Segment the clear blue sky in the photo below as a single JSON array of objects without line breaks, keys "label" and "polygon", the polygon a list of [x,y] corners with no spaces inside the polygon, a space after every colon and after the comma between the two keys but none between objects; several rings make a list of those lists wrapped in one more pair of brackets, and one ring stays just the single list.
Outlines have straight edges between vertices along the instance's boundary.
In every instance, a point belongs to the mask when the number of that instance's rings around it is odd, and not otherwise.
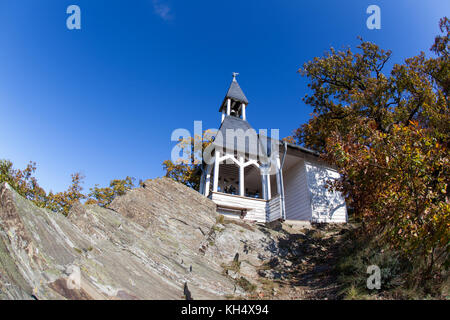
[{"label": "clear blue sky", "polygon": [[[193,130],[193,120],[203,120],[205,128],[218,127],[220,119],[218,109],[231,79],[231,71],[240,72],[238,80],[249,101],[247,117],[254,128],[279,128],[282,136],[290,135],[292,131],[307,120],[311,111],[301,100],[307,91],[307,81],[295,72],[305,62],[321,54],[331,46],[338,48],[357,45],[357,35],[393,51],[393,62],[398,62],[423,50],[427,52],[438,31],[438,19],[450,13],[450,0],[353,1],[233,0],[196,1],[154,0],[117,1],[109,0],[0,0],[0,158],[12,160],[21,169],[30,159],[38,163],[37,178],[46,190],[61,191],[70,183],[70,173],[81,171],[86,177],[85,189],[96,184],[105,185],[112,179],[129,175],[138,178],[154,178],[163,174],[161,162],[169,158],[173,144],[170,140],[171,132],[178,127]],[[66,27],[66,9],[71,3],[81,7],[82,29],[69,31]],[[366,9],[372,3],[381,7],[381,30],[368,30],[366,26]]]}]

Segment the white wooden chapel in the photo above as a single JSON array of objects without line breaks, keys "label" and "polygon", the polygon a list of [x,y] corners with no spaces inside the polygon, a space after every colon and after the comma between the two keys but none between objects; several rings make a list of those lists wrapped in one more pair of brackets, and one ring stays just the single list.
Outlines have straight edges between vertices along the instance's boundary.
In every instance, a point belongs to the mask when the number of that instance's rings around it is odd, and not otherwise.
[{"label": "white wooden chapel", "polygon": [[248,101],[235,78],[237,74],[233,72],[233,79],[219,110],[221,114],[221,124],[209,151],[213,158],[202,166],[200,192],[216,203],[218,212],[226,216],[266,222],[277,220],[293,220],[315,222],[347,222],[347,211],[345,201],[340,192],[332,192],[325,187],[328,180],[339,178],[339,173],[320,159],[317,153],[311,150],[257,133],[247,121],[247,111]]}]

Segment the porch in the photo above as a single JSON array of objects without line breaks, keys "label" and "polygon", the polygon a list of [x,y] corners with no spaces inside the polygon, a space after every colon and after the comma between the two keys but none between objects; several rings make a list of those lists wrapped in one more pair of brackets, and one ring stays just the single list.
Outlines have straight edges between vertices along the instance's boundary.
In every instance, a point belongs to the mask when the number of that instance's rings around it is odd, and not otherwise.
[{"label": "porch", "polygon": [[217,212],[227,217],[258,221],[259,222],[270,222],[275,220],[281,218],[281,198],[279,194],[276,195],[269,200],[254,198],[231,194],[213,191],[210,196],[211,200],[217,204]]}]

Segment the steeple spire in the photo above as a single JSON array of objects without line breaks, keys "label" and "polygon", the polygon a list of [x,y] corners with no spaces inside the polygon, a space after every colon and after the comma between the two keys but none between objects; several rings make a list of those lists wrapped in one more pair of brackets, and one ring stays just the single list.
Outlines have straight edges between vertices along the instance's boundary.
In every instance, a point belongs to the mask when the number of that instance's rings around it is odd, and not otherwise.
[{"label": "steeple spire", "polygon": [[233,71],[232,75],[233,79],[228,90],[219,110],[219,112],[222,112],[222,122],[225,116],[225,115],[239,117],[246,121],[246,117],[245,110],[248,103],[249,103],[245,95],[237,82],[236,78],[239,73]]}]

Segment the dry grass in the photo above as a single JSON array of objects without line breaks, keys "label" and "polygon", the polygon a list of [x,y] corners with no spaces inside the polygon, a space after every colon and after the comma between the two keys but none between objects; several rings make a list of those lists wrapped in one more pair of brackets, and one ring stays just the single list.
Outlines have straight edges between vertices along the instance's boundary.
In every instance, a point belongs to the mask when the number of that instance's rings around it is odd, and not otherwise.
[{"label": "dry grass", "polygon": [[250,225],[246,222],[240,220],[229,218],[231,219],[225,218],[224,218],[222,222],[222,224],[226,225],[227,224],[234,224],[239,226],[247,230],[251,231],[255,231],[255,229]]}]

